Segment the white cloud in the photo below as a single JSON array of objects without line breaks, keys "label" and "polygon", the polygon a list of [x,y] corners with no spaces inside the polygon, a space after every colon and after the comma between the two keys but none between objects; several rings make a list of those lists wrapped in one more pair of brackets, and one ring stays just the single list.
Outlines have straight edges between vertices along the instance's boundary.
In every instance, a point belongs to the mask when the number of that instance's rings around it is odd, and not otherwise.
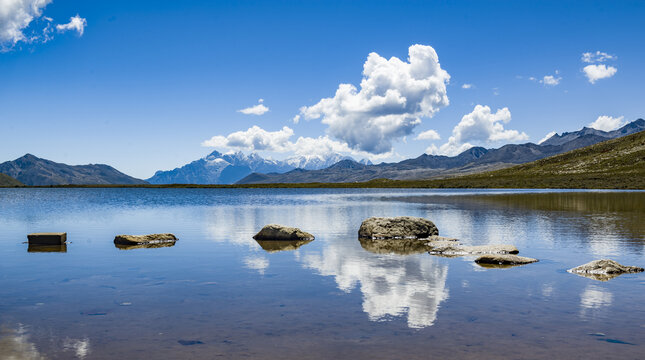
[{"label": "white cloud", "polygon": [[440,135],[434,130],[428,130],[419,134],[415,139],[418,140],[440,140]]},{"label": "white cloud", "polygon": [[462,89],[470,89],[474,86],[471,84],[465,83],[462,85]]},{"label": "white cloud", "polygon": [[257,105],[238,110],[238,112],[249,115],[262,115],[270,110],[269,109],[269,108],[263,104],[264,100],[263,99],[259,99]]},{"label": "white cloud", "polygon": [[506,130],[503,125],[511,121],[511,114],[508,108],[498,109],[496,113],[492,113],[489,106],[476,105],[472,112],[463,116],[461,120],[453,130],[453,134],[446,143],[439,148],[439,152],[448,155],[456,155],[474,146],[501,141],[519,141],[528,139],[528,135],[523,132],[519,132],[516,130]]},{"label": "white cloud", "polygon": [[289,139],[293,134],[293,130],[285,125],[281,130],[271,132],[265,130],[255,125],[245,131],[238,131],[225,136],[217,135],[202,143],[203,146],[221,148],[233,148],[254,151],[269,151],[280,152],[287,151],[290,145]]},{"label": "white cloud", "polygon": [[295,115],[292,120],[294,124],[298,124],[300,120],[301,116],[299,115]]},{"label": "white cloud", "polygon": [[560,77],[556,77],[552,75],[546,75],[548,76],[544,76],[542,80],[540,80],[540,83],[550,86],[555,86],[559,84],[562,78]]},{"label": "white cloud", "polygon": [[56,29],[60,32],[64,32],[68,31],[73,30],[77,32],[79,36],[82,36],[84,32],[84,28],[87,26],[87,22],[85,18],[81,18],[78,14],[70,19],[69,23],[65,24],[60,24],[56,25]]},{"label": "white cloud", "polygon": [[607,66],[603,64],[598,65],[588,65],[583,68],[583,72],[584,72],[590,83],[594,84],[597,80],[612,77],[617,72],[617,68],[611,66]]},{"label": "white cloud", "polygon": [[605,131],[610,131],[615,130],[625,125],[626,121],[624,121],[624,116],[614,117],[604,115],[598,117],[595,121],[589,124],[588,126],[595,129]]},{"label": "white cloud", "polygon": [[10,48],[20,41],[26,42],[30,42],[34,40],[33,35],[27,35],[23,32],[33,21],[41,16],[43,9],[53,0],[0,0],[0,46]]},{"label": "white cloud", "polygon": [[351,148],[377,154],[392,152],[392,142],[412,133],[421,122],[420,117],[431,117],[441,108],[450,104],[445,88],[451,76],[440,66],[436,52],[431,46],[414,45],[409,47],[408,63],[393,56],[388,60],[375,53],[370,53],[364,65],[360,90],[351,84],[340,84],[334,96],[330,98],[323,98],[316,105],[301,107],[300,112],[306,120],[321,118],[323,123],[329,126],[328,131],[331,136],[347,143]]},{"label": "white cloud", "polygon": [[553,131],[551,131],[542,138],[538,143],[539,144],[541,144],[553,136],[557,134],[557,132]]},{"label": "white cloud", "polygon": [[591,63],[604,62],[610,60],[615,60],[617,57],[614,55],[609,54],[605,52],[598,51],[594,52],[586,52],[582,54],[581,61],[585,62],[586,63]]}]

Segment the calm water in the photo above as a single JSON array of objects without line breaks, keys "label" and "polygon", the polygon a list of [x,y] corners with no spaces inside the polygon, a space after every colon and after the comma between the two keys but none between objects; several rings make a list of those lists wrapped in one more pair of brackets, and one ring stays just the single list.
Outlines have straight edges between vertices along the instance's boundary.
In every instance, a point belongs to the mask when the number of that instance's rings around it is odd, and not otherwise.
[{"label": "calm water", "polygon": [[[611,258],[628,265],[645,266],[645,192],[575,192],[360,190],[104,189],[0,189],[0,359],[177,359],[249,358],[258,359],[405,359],[456,358],[460,359],[599,358],[643,359],[645,355],[645,274],[627,274],[604,283],[567,273],[567,269],[598,258]],[[509,243],[518,246],[521,255],[539,258],[539,263],[507,269],[484,269],[473,263],[473,257],[444,258],[425,254],[377,254],[364,249],[356,238],[359,225],[367,216],[421,216],[435,221],[441,235],[455,237],[470,245]],[[294,225],[314,234],[317,240],[290,251],[265,251],[252,237],[266,223]],[[181,238],[173,248],[117,250],[112,241],[116,234],[139,234],[171,232]],[[69,234],[66,252],[28,252],[26,233],[63,230]]]}]

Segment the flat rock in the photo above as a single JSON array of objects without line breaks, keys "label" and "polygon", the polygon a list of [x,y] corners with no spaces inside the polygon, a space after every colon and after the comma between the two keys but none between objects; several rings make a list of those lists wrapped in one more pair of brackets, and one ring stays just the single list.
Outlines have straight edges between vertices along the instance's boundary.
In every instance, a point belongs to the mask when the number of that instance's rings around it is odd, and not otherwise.
[{"label": "flat rock", "polygon": [[67,234],[63,232],[62,233],[52,232],[45,233],[32,233],[27,235],[28,239],[28,243],[34,245],[61,245],[66,243]]},{"label": "flat rock", "polygon": [[304,245],[314,240],[295,240],[291,241],[271,240],[256,240],[262,249],[270,253],[284,251],[292,251],[297,249],[303,245]]},{"label": "flat rock", "polygon": [[115,237],[114,242],[117,245],[135,245],[150,244],[169,243],[173,243],[178,240],[174,234],[166,233],[164,234],[158,234],[136,235],[118,235]]},{"label": "flat rock", "polygon": [[519,265],[532,263],[540,261],[539,260],[532,258],[515,255],[507,254],[488,254],[478,257],[475,261],[476,263],[481,264],[506,265]]},{"label": "flat rock", "polygon": [[259,240],[273,240],[284,241],[307,240],[313,240],[315,239],[313,235],[309,233],[303,231],[298,228],[293,227],[289,227],[277,224],[270,224],[263,227],[252,239]]},{"label": "flat rock", "polygon": [[154,242],[150,243],[134,244],[129,244],[115,243],[115,247],[121,250],[130,250],[137,249],[152,248],[173,247],[177,241],[174,240],[168,240],[170,241]]},{"label": "flat rock", "polygon": [[606,259],[599,260],[595,260],[590,262],[568,270],[568,272],[573,273],[600,281],[606,281],[625,273],[634,273],[643,272],[645,269],[634,266],[626,266],[612,260]]},{"label": "flat rock", "polygon": [[434,223],[429,220],[422,218],[405,216],[403,217],[372,217],[363,221],[359,229],[358,234],[359,238],[378,239],[409,239],[426,238],[439,235],[438,230]]},{"label": "flat rock", "polygon": [[435,255],[457,256],[468,255],[495,254],[516,254],[520,251],[513,245],[507,245],[503,244],[495,245],[491,245],[469,246],[461,245],[457,242],[436,241],[438,242],[430,242],[428,245],[430,249],[428,253]]}]

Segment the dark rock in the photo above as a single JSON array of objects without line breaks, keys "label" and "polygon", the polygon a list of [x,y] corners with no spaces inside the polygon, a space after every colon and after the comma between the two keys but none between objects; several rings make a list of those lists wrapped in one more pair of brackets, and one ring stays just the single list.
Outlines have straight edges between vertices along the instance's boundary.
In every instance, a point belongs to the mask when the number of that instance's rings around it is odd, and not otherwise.
[{"label": "dark rock", "polygon": [[303,231],[298,228],[290,227],[285,226],[276,224],[271,224],[264,226],[252,239],[259,240],[270,240],[285,241],[308,240],[314,240],[314,236],[311,234]]},{"label": "dark rock", "polygon": [[504,254],[490,254],[486,255],[482,255],[474,261],[479,264],[507,265],[520,265],[538,262],[538,260],[536,259],[514,255]]},{"label": "dark rock", "polygon": [[27,235],[28,239],[28,243],[32,245],[36,244],[43,245],[60,245],[65,243],[67,235],[66,233],[56,233],[52,232],[50,233],[33,233]]},{"label": "dark rock", "polygon": [[426,219],[415,217],[403,216],[405,217],[375,217],[369,218],[363,221],[358,232],[359,238],[376,239],[420,239],[427,238],[438,235],[438,230],[434,223]]}]

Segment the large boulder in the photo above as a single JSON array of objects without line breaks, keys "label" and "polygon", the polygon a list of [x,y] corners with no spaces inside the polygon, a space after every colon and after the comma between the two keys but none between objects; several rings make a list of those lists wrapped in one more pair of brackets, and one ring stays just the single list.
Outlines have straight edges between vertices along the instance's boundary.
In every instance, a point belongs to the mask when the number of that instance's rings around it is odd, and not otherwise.
[{"label": "large boulder", "polygon": [[632,273],[643,272],[645,269],[634,266],[626,266],[612,260],[604,259],[596,260],[590,262],[568,270],[568,272],[573,273],[600,281],[606,281],[625,273]]},{"label": "large boulder", "polygon": [[524,257],[516,255],[506,254],[486,254],[488,255],[483,255],[477,258],[475,262],[479,264],[502,265],[520,265],[538,262],[539,260],[532,258]]},{"label": "large boulder", "polygon": [[303,231],[298,228],[290,227],[285,226],[277,224],[271,224],[264,226],[252,239],[259,240],[274,240],[285,241],[308,240],[313,240],[315,239],[313,235],[309,233]]},{"label": "large boulder", "polygon": [[115,245],[135,245],[169,243],[175,244],[173,243],[178,240],[174,234],[166,233],[164,234],[158,234],[136,235],[117,235],[114,240]]},{"label": "large boulder", "polygon": [[359,229],[358,234],[359,238],[376,239],[419,239],[428,238],[439,234],[438,230],[434,223],[424,218],[404,216],[405,217],[372,217],[363,221]]}]

